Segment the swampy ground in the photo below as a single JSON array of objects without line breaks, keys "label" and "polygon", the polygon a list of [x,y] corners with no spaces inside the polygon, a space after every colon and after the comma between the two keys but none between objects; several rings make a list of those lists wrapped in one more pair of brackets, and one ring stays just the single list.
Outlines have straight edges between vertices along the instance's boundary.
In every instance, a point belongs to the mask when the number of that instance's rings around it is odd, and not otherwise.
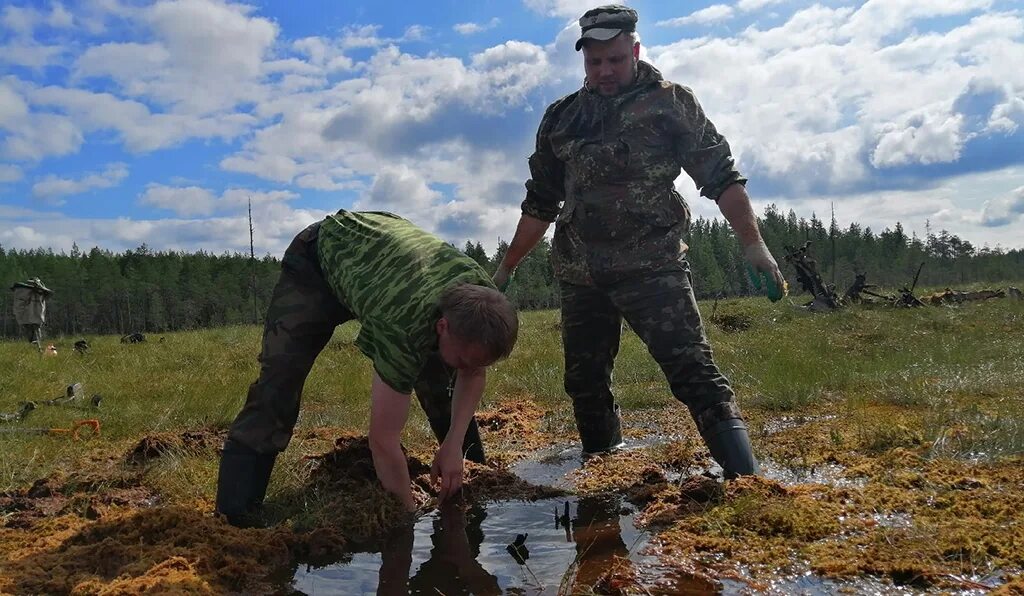
[{"label": "swampy ground", "polygon": [[[721,483],[685,409],[671,397],[656,364],[626,328],[613,385],[624,412],[627,448],[617,454],[580,461],[570,409],[561,387],[560,329],[556,312],[526,312],[514,357],[493,367],[479,419],[490,460],[486,466],[468,465],[464,499],[440,514],[428,475],[434,441],[424,418],[415,406],[404,440],[421,510],[410,519],[375,481],[365,435],[370,366],[351,343],[357,327],[342,326],[320,358],[306,384],[299,428],[275,467],[264,514],[265,529],[234,529],[212,515],[218,456],[223,437],[257,372],[258,328],[242,327],[150,336],[145,344],[121,345],[116,337],[86,337],[93,348],[83,356],[70,350],[75,338],[57,339],[58,355],[42,357],[25,344],[0,343],[0,413],[17,412],[22,401],[58,398],[68,384],[82,383],[82,400],[38,407],[22,421],[0,422],[0,594],[285,593],[300,591],[319,570],[338,570],[369,552],[388,562],[366,591],[429,592],[430,577],[402,545],[429,533],[435,547],[458,535],[444,561],[457,561],[446,578],[480,575],[480,584],[434,586],[444,592],[568,593],[775,592],[806,591],[1024,593],[1024,320],[1024,304],[1007,299],[909,310],[857,307],[830,314],[807,314],[791,304],[748,299],[701,305],[717,362],[734,384],[764,475]],[[576,522],[593,503],[609,503],[597,525],[617,516],[632,538],[606,554],[595,564],[582,544],[594,523],[565,530],[573,556],[545,569],[546,536],[537,529],[525,542],[533,551],[516,590],[481,552],[505,551],[517,528],[481,535],[481,510],[499,520],[537,509],[556,530],[561,503],[571,501]],[[99,419],[100,436],[39,435],[21,430],[66,427],[80,419]],[[325,572],[316,593],[330,593]],[[103,397],[97,409],[86,400],[97,393]]]}]

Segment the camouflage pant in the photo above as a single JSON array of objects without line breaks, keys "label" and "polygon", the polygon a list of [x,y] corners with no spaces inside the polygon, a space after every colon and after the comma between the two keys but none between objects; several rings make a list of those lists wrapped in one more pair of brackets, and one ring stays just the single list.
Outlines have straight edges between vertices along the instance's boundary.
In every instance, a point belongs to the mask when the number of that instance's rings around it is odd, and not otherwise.
[{"label": "camouflage pant", "polygon": [[21,326],[24,335],[26,336],[29,343],[34,343],[41,346],[41,342],[43,341],[42,328],[40,324],[24,324]]},{"label": "camouflage pant", "polygon": [[666,376],[673,395],[687,406],[701,432],[717,422],[741,417],[732,389],[713,361],[712,351],[704,333],[692,288],[688,264],[680,268],[660,271],[607,284],[583,286],[560,282],[563,342],[565,359],[565,390],[571,398],[584,452],[601,451],[621,441],[620,424],[610,386],[615,358],[620,344],[623,317],[644,343]]},{"label": "camouflage pant", "polygon": [[[282,263],[282,270],[267,311],[261,351],[259,378],[250,386],[246,403],[231,426],[229,437],[261,453],[278,453],[287,447],[298,417],[302,388],[316,358],[332,337],[335,327],[356,317],[335,296],[323,276],[317,255],[316,240],[320,224],[314,224],[299,234],[286,251]],[[430,360],[420,375],[415,386],[417,397],[439,442],[447,435],[451,414],[451,396],[449,390],[455,378],[438,357]],[[474,461],[483,461],[483,452],[475,419],[471,423],[464,440],[465,456]]]}]

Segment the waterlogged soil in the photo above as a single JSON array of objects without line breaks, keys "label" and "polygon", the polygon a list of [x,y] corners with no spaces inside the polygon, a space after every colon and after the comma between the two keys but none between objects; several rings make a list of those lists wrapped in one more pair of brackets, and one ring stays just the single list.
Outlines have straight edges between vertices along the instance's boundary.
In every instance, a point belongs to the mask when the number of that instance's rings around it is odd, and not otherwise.
[{"label": "waterlogged soil", "polygon": [[787,416],[750,411],[751,434],[763,464],[762,475],[723,482],[681,407],[626,413],[626,445],[616,453],[584,459],[564,418],[521,398],[482,411],[479,422],[489,456],[486,466],[467,463],[463,499],[439,509],[430,474],[431,450],[406,454],[420,511],[411,517],[378,485],[366,437],[324,427],[297,434],[292,448],[308,453],[291,472],[303,479],[294,489],[273,493],[261,521],[269,528],[236,529],[213,515],[212,495],[185,501],[161,494],[149,480],[153,470],[179,457],[215,463],[223,433],[203,429],[143,437],[120,453],[106,453],[84,469],[40,479],[30,486],[0,496],[0,593],[106,594],[163,593],[540,593],[870,593],[885,592],[1024,593],[1024,515],[1024,459],[962,456],[973,429],[954,425],[935,438],[922,434],[921,413],[898,407],[828,408]]}]

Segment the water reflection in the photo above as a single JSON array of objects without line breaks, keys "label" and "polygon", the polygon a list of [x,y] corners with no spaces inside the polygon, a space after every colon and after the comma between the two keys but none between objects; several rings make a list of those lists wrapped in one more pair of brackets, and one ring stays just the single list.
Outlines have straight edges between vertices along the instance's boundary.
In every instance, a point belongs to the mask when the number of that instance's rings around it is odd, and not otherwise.
[{"label": "water reflection", "polygon": [[614,557],[622,557],[625,565],[655,562],[637,553],[646,545],[646,538],[632,524],[633,513],[615,497],[541,501],[533,503],[502,502],[468,508],[449,506],[391,537],[380,553],[354,553],[351,560],[317,569],[303,567],[295,575],[291,588],[299,592],[318,595],[372,593],[391,595],[420,594],[475,594],[484,595],[508,593],[551,594],[569,592],[589,591],[608,572]]}]

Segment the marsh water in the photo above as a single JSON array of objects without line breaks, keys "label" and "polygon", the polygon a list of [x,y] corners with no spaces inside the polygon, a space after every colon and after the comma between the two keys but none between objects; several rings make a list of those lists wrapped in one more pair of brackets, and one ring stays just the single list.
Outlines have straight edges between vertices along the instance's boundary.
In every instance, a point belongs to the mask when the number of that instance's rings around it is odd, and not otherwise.
[{"label": "marsh water", "polygon": [[[766,584],[743,581],[742,577],[718,578],[713,570],[696,566],[684,571],[661,563],[647,533],[633,525],[636,509],[619,495],[572,497],[534,501],[499,501],[470,507],[441,509],[419,519],[413,527],[391,537],[381,552],[355,552],[344,560],[319,566],[299,566],[287,591],[318,596],[364,594],[553,594],[606,593],[620,589],[625,593],[676,594],[738,594],[761,593],[784,594],[915,594],[921,590],[898,587],[866,577],[850,583],[833,581],[810,574],[781,578]],[[535,484],[569,488],[568,474],[580,467],[579,444],[555,446],[517,463],[512,470],[523,479]],[[840,475],[833,469],[796,471],[769,460],[764,462],[762,473],[783,483],[835,481]],[[628,449],[652,445],[650,438],[626,444]],[[609,579],[626,583],[608,585]]]}]

